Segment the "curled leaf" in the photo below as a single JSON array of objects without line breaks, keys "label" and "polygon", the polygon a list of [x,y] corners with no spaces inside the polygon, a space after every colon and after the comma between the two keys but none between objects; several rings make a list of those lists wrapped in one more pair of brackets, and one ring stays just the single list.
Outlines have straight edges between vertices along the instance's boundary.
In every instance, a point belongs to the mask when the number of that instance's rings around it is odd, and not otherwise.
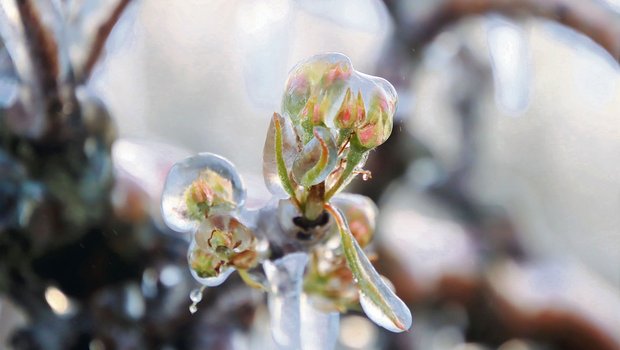
[{"label": "curled leaf", "polygon": [[352,234],[345,220],[341,211],[329,204],[326,204],[326,209],[335,219],[338,225],[341,237],[341,244],[349,267],[357,283],[360,290],[360,300],[362,307],[369,318],[377,324],[393,332],[400,332],[410,329],[412,322],[412,316],[407,306],[390,288],[384,281],[374,268]]},{"label": "curled leaf", "polygon": [[323,127],[315,127],[313,132],[315,136],[304,147],[301,153],[298,155],[293,164],[293,174],[296,180],[302,185],[306,187],[318,184],[326,179],[329,174],[333,171],[336,166],[338,154],[338,150],[333,136],[327,128]]}]

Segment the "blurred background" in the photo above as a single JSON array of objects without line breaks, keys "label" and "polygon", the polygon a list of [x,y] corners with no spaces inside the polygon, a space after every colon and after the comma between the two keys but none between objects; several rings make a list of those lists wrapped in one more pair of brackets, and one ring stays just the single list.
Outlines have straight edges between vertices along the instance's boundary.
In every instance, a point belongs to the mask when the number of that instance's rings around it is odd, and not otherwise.
[{"label": "blurred background", "polygon": [[[111,190],[112,210],[123,224],[141,222],[129,230],[136,249],[124,252],[114,242],[97,260],[111,270],[133,266],[128,274],[95,283],[79,274],[32,271],[43,276],[45,301],[57,317],[84,314],[88,322],[68,344],[44,328],[53,319],[27,308],[0,282],[0,348],[37,348],[138,349],[258,349],[268,336],[260,321],[267,317],[260,294],[237,288],[235,283],[205,296],[209,302],[192,318],[187,311],[189,290],[194,286],[184,263],[185,241],[169,234],[160,224],[159,199],[167,168],[185,155],[207,150],[232,160],[247,181],[250,205],[264,203],[267,193],[262,182],[262,149],[271,114],[278,110],[287,73],[297,61],[317,53],[340,52],[349,56],[357,70],[386,78],[396,86],[400,101],[390,141],[372,153],[366,167],[374,173],[371,181],[356,181],[348,189],[372,197],[381,211],[375,243],[380,259],[378,270],[389,277],[414,314],[413,331],[397,335],[382,331],[360,314],[343,315],[338,347],[342,349],[620,349],[620,136],[619,3],[614,0],[485,1],[273,0],[203,1],[189,0],[172,4],[165,1],[139,1],[128,4],[105,45],[105,56],[82,87],[108,109],[119,137],[110,146],[116,181]],[[79,27],[87,33],[112,11],[117,1],[60,1],[61,10],[84,19]],[[82,251],[69,248],[42,262],[61,267]],[[0,81],[0,101],[5,102],[11,92],[8,67]],[[11,36],[0,30],[9,50]],[[122,263],[108,264],[109,253]],[[68,35],[70,44],[85,39]],[[70,244],[98,244],[81,239]],[[10,7],[2,0],[4,13],[10,15]],[[65,321],[71,330],[76,321]]]}]

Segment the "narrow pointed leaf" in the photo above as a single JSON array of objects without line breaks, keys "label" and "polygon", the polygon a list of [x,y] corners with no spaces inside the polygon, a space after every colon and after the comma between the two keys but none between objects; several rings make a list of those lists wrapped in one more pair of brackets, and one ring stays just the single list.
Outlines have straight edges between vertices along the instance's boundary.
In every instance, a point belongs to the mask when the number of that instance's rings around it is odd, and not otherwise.
[{"label": "narrow pointed leaf", "polygon": [[288,175],[288,169],[292,168],[293,161],[298,149],[295,134],[289,122],[275,112],[268,130],[263,153],[263,172],[265,183],[269,191],[277,197],[280,198],[294,197],[294,191]]},{"label": "narrow pointed leaf", "polygon": [[360,299],[362,307],[369,318],[377,324],[393,332],[401,332],[407,330],[411,327],[412,319],[411,313],[406,305],[388,286],[374,268],[353,236],[340,210],[326,203],[326,208],[335,219],[338,225],[340,231],[342,247],[349,267],[351,270],[360,290]]}]

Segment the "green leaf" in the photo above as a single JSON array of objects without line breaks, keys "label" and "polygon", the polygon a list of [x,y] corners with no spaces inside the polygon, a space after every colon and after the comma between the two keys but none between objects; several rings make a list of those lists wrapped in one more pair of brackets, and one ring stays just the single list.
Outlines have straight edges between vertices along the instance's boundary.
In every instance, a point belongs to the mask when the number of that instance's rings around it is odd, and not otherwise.
[{"label": "green leaf", "polygon": [[[278,177],[283,188],[295,203],[298,203],[293,185],[290,178],[284,156],[283,124],[285,119],[277,113],[274,113],[272,121],[274,134],[273,137],[275,160]],[[267,142],[271,142],[268,139]]]},{"label": "green leaf", "polygon": [[388,286],[374,268],[361,248],[353,236],[345,220],[341,211],[329,204],[326,204],[326,208],[335,219],[340,232],[342,248],[348,265],[351,270],[360,290],[360,298],[362,307],[369,318],[379,325],[393,332],[401,332],[407,330],[411,327],[412,319],[411,313],[406,305]]},{"label": "green leaf", "polygon": [[327,177],[334,169],[337,163],[337,156],[338,150],[334,138],[329,129],[321,126],[316,126],[313,130],[314,137],[305,145],[302,151],[295,160],[293,164],[293,174],[296,180],[302,185],[306,187],[312,186],[324,181]]}]

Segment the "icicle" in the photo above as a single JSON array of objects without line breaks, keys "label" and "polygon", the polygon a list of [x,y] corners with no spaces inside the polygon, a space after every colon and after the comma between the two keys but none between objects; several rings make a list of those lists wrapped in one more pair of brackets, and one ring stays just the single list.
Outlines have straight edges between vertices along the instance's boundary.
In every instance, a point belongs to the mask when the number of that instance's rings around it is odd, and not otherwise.
[{"label": "icicle", "polygon": [[308,261],[308,255],[305,253],[293,253],[274,261],[265,261],[263,264],[265,273],[270,285],[268,304],[271,320],[271,330],[273,339],[277,349],[301,349],[301,336],[300,297],[302,288],[303,274],[305,268]]},{"label": "icicle", "polygon": [[337,312],[324,312],[318,309],[313,306],[309,297],[304,294],[301,297],[300,303],[301,323],[301,349],[306,350],[315,350],[334,349],[336,344],[339,332],[340,314]]}]

